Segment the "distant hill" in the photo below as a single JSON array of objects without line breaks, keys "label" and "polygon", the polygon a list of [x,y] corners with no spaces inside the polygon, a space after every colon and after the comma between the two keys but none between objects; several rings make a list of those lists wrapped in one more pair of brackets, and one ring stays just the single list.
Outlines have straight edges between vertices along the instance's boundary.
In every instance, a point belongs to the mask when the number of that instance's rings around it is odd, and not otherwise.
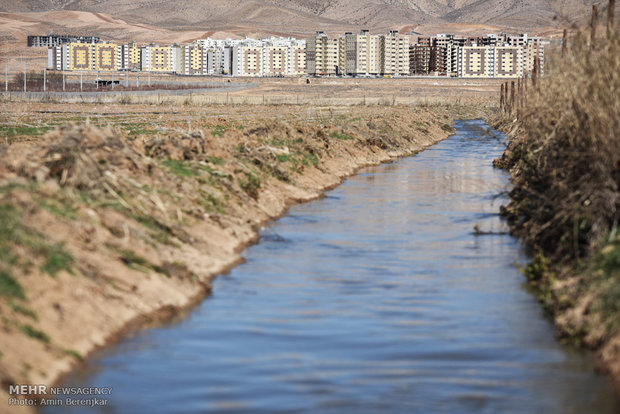
[{"label": "distant hill", "polygon": [[80,11],[102,13],[137,23],[144,23],[172,30],[193,31],[213,30],[251,33],[255,32],[281,34],[307,34],[316,30],[335,31],[339,32],[343,29],[367,28],[381,30],[406,26],[437,25],[452,23],[489,25],[507,29],[531,30],[535,28],[561,26],[571,22],[581,22],[588,14],[592,4],[599,4],[604,10],[607,1],[597,0],[266,0],[43,0],[0,0],[0,12]]}]

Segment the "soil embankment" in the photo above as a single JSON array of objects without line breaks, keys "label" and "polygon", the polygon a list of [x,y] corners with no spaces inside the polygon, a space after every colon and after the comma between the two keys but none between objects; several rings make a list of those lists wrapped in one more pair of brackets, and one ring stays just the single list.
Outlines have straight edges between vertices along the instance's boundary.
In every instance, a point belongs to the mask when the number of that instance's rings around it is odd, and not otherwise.
[{"label": "soil embankment", "polygon": [[503,110],[491,123],[509,133],[510,145],[496,165],[509,170],[514,184],[510,204],[502,211],[508,219],[514,234],[520,237],[533,249],[534,259],[524,274],[534,287],[543,306],[555,318],[558,336],[567,342],[595,350],[602,369],[608,373],[620,391],[620,233],[617,228],[620,212],[620,99],[620,36],[611,28],[605,39],[593,43],[581,34],[575,36],[562,56],[555,56],[549,68],[549,75],[538,82],[528,81],[521,90],[525,91],[511,102],[507,94]]},{"label": "soil embankment", "polygon": [[[450,135],[455,117],[478,115],[471,109],[441,106],[425,108],[395,107],[311,108],[183,108],[167,112],[161,108],[127,106],[117,113],[106,113],[96,106],[54,105],[53,111],[39,107],[6,107],[6,123],[12,116],[27,121],[29,116],[44,113],[60,126],[42,135],[40,125],[4,131],[11,137],[0,149],[0,312],[2,327],[0,363],[2,404],[7,403],[7,384],[52,384],[95,350],[120,338],[126,332],[169,317],[208,296],[212,278],[240,262],[242,248],[256,241],[259,225],[284,213],[290,204],[311,200],[364,166],[415,153]],[[88,123],[65,124],[65,120],[79,112],[93,119]],[[135,117],[159,122],[136,124]]]}]

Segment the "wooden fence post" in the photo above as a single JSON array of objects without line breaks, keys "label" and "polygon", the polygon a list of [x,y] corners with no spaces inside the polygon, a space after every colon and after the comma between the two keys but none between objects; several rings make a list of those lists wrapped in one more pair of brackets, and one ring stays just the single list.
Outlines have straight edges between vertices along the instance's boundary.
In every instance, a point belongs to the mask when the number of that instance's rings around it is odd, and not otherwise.
[{"label": "wooden fence post", "polygon": [[613,23],[614,18],[615,0],[609,0],[608,11],[607,33],[607,38],[611,38],[613,32],[613,28],[614,22]]},{"label": "wooden fence post", "polygon": [[502,110],[503,112],[504,106],[504,85],[502,82],[501,86],[500,99],[500,110]]},{"label": "wooden fence post", "polygon": [[532,85],[536,90],[537,86],[537,80],[539,64],[539,57],[537,56],[535,56],[534,61],[534,67],[532,73]]},{"label": "wooden fence post", "polygon": [[562,51],[561,55],[563,58],[566,54],[567,50],[567,29],[564,29],[563,31],[562,44]]},{"label": "wooden fence post", "polygon": [[592,8],[591,29],[591,34],[590,49],[594,48],[596,33],[596,24],[598,17],[598,9],[597,5],[593,5]]},{"label": "wooden fence post", "polygon": [[511,81],[511,86],[510,105],[510,111],[512,114],[514,104],[515,102],[515,82],[513,81]]}]

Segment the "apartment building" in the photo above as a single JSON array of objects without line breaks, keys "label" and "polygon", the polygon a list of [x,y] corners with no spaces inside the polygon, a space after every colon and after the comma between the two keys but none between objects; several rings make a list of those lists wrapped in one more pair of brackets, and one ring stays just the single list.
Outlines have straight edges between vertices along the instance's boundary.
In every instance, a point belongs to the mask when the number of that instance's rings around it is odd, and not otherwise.
[{"label": "apartment building", "polygon": [[67,69],[71,71],[88,71],[93,70],[93,51],[94,45],[89,43],[70,43],[68,46],[68,65]]},{"label": "apartment building", "polygon": [[466,46],[458,48],[458,55],[457,68],[458,76],[464,78],[517,78],[523,76],[522,55],[522,48],[514,46],[503,46],[499,47],[483,46]]},{"label": "apartment building", "polygon": [[262,45],[254,43],[250,43],[246,44],[240,44],[233,47],[232,52],[232,76],[242,76],[257,77],[264,76],[265,72],[264,68],[263,49]]},{"label": "apartment building", "polygon": [[233,47],[243,42],[243,40],[235,39],[216,40],[216,39],[207,38],[198,40],[196,42],[205,49],[206,57],[206,66],[207,74],[212,75],[232,75],[232,57]]},{"label": "apartment building", "polygon": [[301,41],[296,44],[291,45],[290,49],[291,59],[291,67],[289,75],[294,76],[300,76],[306,74],[306,47],[304,42]]},{"label": "apartment building", "polygon": [[396,31],[390,31],[387,35],[381,36],[382,41],[381,62],[381,73],[385,75],[408,75],[410,68],[409,50],[410,40],[410,36],[406,35],[401,35]]},{"label": "apartment building", "polygon": [[466,46],[457,48],[457,69],[458,77],[467,78],[487,78],[492,77],[493,73],[492,69],[494,62],[492,62],[493,57],[490,53],[491,48],[480,46]]},{"label": "apartment building", "polygon": [[539,65],[538,69],[540,74],[544,74],[544,48],[545,44],[541,42],[533,42],[521,48],[523,53],[523,70],[525,75],[531,75],[534,69],[536,60],[534,59],[538,56]]},{"label": "apartment building", "polygon": [[102,40],[98,37],[90,36],[77,36],[53,34],[43,36],[41,35],[31,35],[27,36],[27,47],[55,47],[60,46],[64,44],[75,42],[80,43],[98,43]]},{"label": "apartment building", "polygon": [[432,66],[437,73],[441,74],[445,74],[449,76],[456,73],[456,47],[454,47],[452,40],[454,39],[454,35],[439,34],[434,38],[432,40],[430,44],[436,48],[434,58],[435,56],[435,62],[430,63],[429,66]]},{"label": "apartment building", "polygon": [[489,47],[494,56],[493,61],[495,64],[493,68],[493,78],[517,78],[523,76],[523,68],[522,63],[523,61],[522,48],[514,46],[501,46],[499,47]]},{"label": "apartment building", "polygon": [[362,30],[360,34],[346,33],[342,39],[343,48],[341,50],[341,67],[343,67],[346,74],[351,75],[377,75],[381,73],[381,64],[382,40],[380,35],[373,35],[369,34],[368,30]]},{"label": "apartment building", "polygon": [[286,76],[290,71],[289,47],[282,45],[275,45],[271,44],[264,47],[264,52],[265,56],[264,63],[265,63],[263,76]]},{"label": "apartment building", "polygon": [[48,48],[48,61],[47,68],[57,70],[68,70],[68,45],[61,45]]},{"label": "apartment building", "polygon": [[188,75],[204,75],[208,73],[207,54],[205,48],[196,42],[189,45],[183,46],[181,54],[182,58],[181,65],[181,73]]},{"label": "apartment building", "polygon": [[418,45],[410,45],[410,74],[415,75],[422,75],[429,74],[433,72],[437,72],[437,63],[438,61],[437,56],[438,50],[437,46]]},{"label": "apartment building", "polygon": [[94,45],[94,70],[99,71],[114,71],[118,70],[118,52],[119,46],[113,43],[98,43]]},{"label": "apartment building", "polygon": [[167,46],[161,46],[154,44],[152,44],[141,48],[141,71],[153,72],[174,73],[181,71],[182,51],[181,47],[177,45]]},{"label": "apartment building", "polygon": [[306,73],[313,75],[338,75],[342,74],[343,70],[342,64],[340,60],[340,55],[341,43],[339,38],[330,38],[323,32],[317,32],[315,36],[306,39]]},{"label": "apartment building", "polygon": [[119,69],[132,70],[140,70],[141,66],[141,49],[136,42],[132,42],[120,46],[119,55],[119,61],[118,65]]}]

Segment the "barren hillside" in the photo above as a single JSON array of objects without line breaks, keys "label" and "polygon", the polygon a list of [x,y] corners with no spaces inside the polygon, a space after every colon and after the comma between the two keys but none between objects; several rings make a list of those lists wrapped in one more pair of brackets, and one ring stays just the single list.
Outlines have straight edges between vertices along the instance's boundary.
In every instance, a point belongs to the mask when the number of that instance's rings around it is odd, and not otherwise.
[{"label": "barren hillside", "polygon": [[183,43],[210,36],[217,38],[244,36],[261,37],[272,35],[294,36],[301,38],[321,30],[333,35],[365,28],[377,33],[395,29],[407,34],[410,30],[425,34],[448,33],[478,35],[502,30],[514,33],[526,32],[548,36],[561,34],[561,30],[573,23],[583,23],[589,19],[591,5],[595,3],[601,6],[602,14],[606,9],[607,0],[328,0],[177,0],[173,2],[165,0],[0,0],[0,63],[7,61],[11,72],[23,67],[23,61],[32,62],[33,67],[43,67],[47,56],[39,48],[26,48],[26,36],[32,34],[61,33],[99,36],[107,40],[170,43]]},{"label": "barren hillside", "polygon": [[315,30],[322,29],[327,31],[363,27],[382,30],[389,27],[416,26],[422,24],[460,23],[467,24],[486,24],[509,28],[531,29],[559,25],[582,20],[592,4],[600,4],[604,10],[606,1],[601,0],[180,0],[172,2],[163,0],[0,0],[0,12],[39,12],[57,10],[85,11],[103,13],[138,22],[151,24],[174,30],[194,30],[265,31],[295,34],[310,33]]}]

